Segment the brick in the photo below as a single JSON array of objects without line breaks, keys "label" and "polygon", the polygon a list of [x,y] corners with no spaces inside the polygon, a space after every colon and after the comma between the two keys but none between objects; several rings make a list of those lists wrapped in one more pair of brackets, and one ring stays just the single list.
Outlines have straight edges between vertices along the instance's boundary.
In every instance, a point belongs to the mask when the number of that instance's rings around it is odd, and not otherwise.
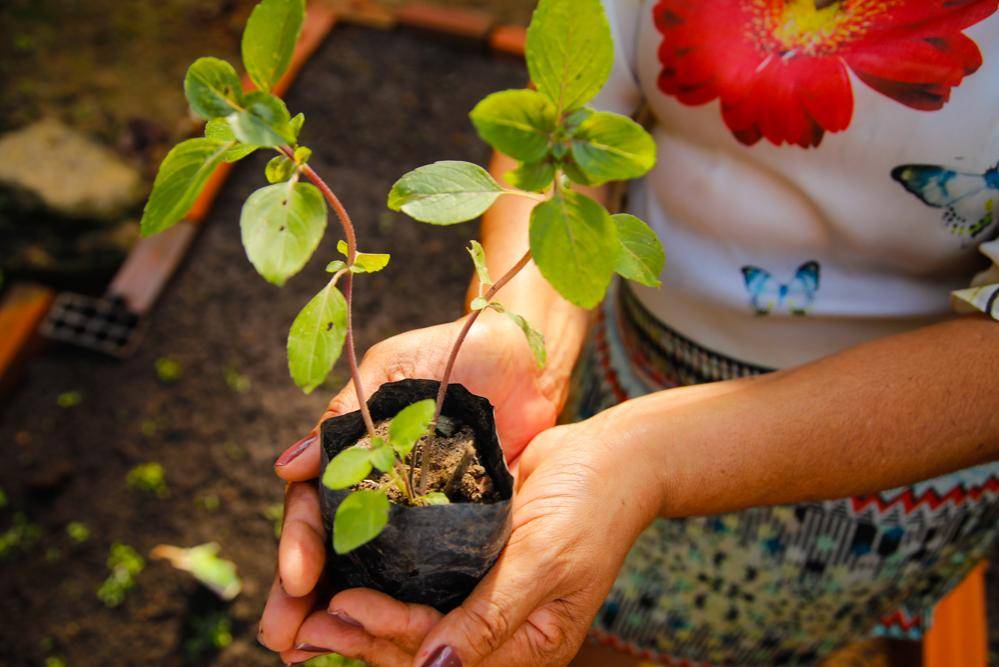
[{"label": "brick", "polygon": [[486,40],[495,22],[492,16],[480,12],[453,9],[421,3],[408,3],[398,10],[396,18],[400,25],[470,40],[482,41]]},{"label": "brick", "polygon": [[489,37],[489,45],[492,50],[501,53],[514,56],[523,57],[525,53],[526,35],[526,30],[523,26],[507,25],[501,25],[496,28]]}]

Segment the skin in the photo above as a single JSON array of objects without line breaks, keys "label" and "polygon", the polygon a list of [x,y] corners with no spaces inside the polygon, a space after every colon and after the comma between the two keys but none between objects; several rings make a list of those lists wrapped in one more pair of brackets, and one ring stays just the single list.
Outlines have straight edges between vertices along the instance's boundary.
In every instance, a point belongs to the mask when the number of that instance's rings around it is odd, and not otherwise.
[{"label": "skin", "polygon": [[[374,666],[425,665],[501,666],[567,665],[577,652],[633,541],[655,517],[701,516],[758,506],[837,498],[875,492],[999,458],[999,411],[995,411],[999,325],[980,317],[966,317],[856,347],[809,364],[760,377],[667,390],[621,404],[581,423],[551,428],[565,398],[567,380],[585,334],[587,314],[561,300],[531,266],[498,295],[507,308],[521,313],[546,335],[551,359],[544,372],[536,371],[519,331],[500,317],[482,317],[459,358],[454,379],[492,400],[509,459],[519,459],[511,539],[492,571],[463,605],[446,616],[426,607],[403,604],[374,591],[353,589],[321,602],[310,593],[323,567],[325,540],[314,487],[301,483],[319,475],[319,454],[315,443],[276,472],[289,483],[277,578],[262,618],[260,640],[292,664],[327,650],[359,658]],[[437,377],[459,322],[402,334],[371,349],[361,365],[368,387],[403,377]],[[530,202],[506,198],[484,220],[483,241],[493,275],[501,273],[523,253]],[[332,401],[325,417],[355,409],[349,386]],[[435,662],[443,646],[461,662]],[[512,163],[499,157],[492,171],[501,175]]]}]

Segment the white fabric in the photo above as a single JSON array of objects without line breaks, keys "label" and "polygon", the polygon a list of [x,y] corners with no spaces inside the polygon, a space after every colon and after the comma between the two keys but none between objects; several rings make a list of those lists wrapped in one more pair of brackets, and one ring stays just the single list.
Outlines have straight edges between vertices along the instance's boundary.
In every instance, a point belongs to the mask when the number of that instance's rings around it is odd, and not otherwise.
[{"label": "white fabric", "polygon": [[[982,52],[983,66],[952,89],[949,102],[939,111],[915,110],[869,87],[850,71],[854,110],[847,130],[825,133],[819,147],[776,146],[764,139],[751,146],[739,142],[723,120],[718,99],[695,107],[661,92],[656,81],[663,67],[657,53],[663,37],[652,21],[654,0],[604,0],[615,36],[617,57],[612,78],[593,106],[631,114],[643,99],[653,112],[659,156],[655,169],[631,187],[628,207],[661,235],[667,258],[661,289],[635,287],[640,300],[669,326],[710,349],[745,362],[778,368],[805,362],[864,341],[916,328],[951,316],[950,292],[958,303],[981,310],[999,285],[999,269],[980,276],[977,291],[963,290],[986,265],[976,247],[994,235],[995,222],[973,242],[952,233],[943,222],[944,209],[929,206],[891,177],[893,168],[908,164],[931,164],[982,175],[999,160],[999,17],[995,14],[963,31]],[[999,256],[999,241],[981,246],[995,262]],[[757,278],[757,301],[748,283],[747,272]],[[809,280],[817,274],[817,286],[808,297]],[[768,315],[756,312],[770,305]],[[999,191],[987,190],[994,201]]]}]

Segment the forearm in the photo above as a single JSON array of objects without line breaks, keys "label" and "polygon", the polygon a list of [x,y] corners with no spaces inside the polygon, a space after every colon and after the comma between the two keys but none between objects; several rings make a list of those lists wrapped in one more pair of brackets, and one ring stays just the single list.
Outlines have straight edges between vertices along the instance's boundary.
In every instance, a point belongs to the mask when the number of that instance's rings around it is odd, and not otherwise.
[{"label": "forearm", "polygon": [[658,471],[658,478],[649,482],[660,486],[663,516],[706,515],[752,507],[859,495],[914,482],[999,458],[999,324],[982,318],[964,318],[863,345],[806,365],[754,379],[662,392],[628,402],[604,414],[623,444],[634,449],[629,455]]},{"label": "forearm", "polygon": [[[566,380],[579,354],[586,332],[589,314],[565,300],[545,281],[532,261],[509,283],[495,297],[508,309],[523,316],[544,336],[548,353],[547,374],[557,378],[557,384]],[[494,280],[506,273],[528,251],[528,241],[530,214],[537,202],[521,197],[506,196],[499,199],[483,218],[480,237],[485,250],[490,273]],[[491,163],[490,170],[494,177],[501,182],[505,173],[516,167],[516,162],[509,157],[496,153]],[[474,279],[469,291],[469,300],[477,295],[478,282]],[[602,192],[589,192],[591,196],[602,196]]]}]

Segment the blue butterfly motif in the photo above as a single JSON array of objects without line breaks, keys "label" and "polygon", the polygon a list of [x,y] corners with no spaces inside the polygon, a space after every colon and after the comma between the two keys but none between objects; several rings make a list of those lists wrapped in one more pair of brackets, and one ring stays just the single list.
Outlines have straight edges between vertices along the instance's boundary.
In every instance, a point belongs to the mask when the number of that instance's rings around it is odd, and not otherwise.
[{"label": "blue butterfly motif", "polygon": [[[944,209],[942,221],[950,233],[962,239],[962,245],[967,245],[992,226],[995,221],[996,200],[999,196],[999,163],[982,174],[958,171],[941,166],[918,164],[899,165],[891,171],[891,177],[928,206]],[[989,236],[993,238],[999,231],[997,226]]]},{"label": "blue butterfly motif", "polygon": [[782,283],[775,279],[769,271],[755,266],[745,266],[741,269],[752,306],[757,315],[765,315],[784,308],[792,315],[804,315],[813,302],[820,283],[820,264],[813,260],[800,265],[790,282]]}]

